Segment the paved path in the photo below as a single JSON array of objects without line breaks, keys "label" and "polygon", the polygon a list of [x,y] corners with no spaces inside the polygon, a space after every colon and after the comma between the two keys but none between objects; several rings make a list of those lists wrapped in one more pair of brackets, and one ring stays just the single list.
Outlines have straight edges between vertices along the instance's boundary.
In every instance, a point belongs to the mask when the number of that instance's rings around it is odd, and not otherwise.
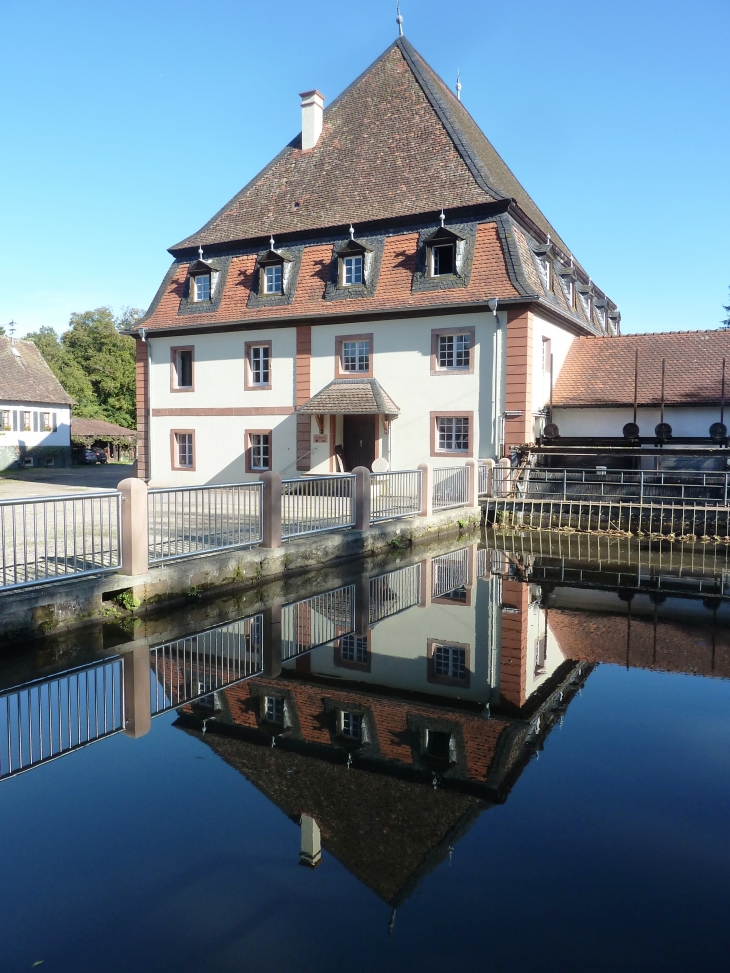
[{"label": "paved path", "polygon": [[80,493],[92,491],[116,489],[118,483],[123,479],[135,475],[136,467],[129,464],[108,463],[104,465],[75,466],[64,468],[31,469],[7,472],[0,474],[0,500],[9,500],[33,497]]}]

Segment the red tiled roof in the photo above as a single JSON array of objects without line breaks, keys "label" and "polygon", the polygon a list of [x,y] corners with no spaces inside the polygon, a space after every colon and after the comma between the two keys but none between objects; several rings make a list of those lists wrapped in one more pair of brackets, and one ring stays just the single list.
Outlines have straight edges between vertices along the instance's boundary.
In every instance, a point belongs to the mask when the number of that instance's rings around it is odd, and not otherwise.
[{"label": "red tiled roof", "polygon": [[[718,404],[720,399],[722,358],[727,358],[730,364],[730,330],[680,332],[628,335],[613,337],[581,337],[574,340],[555,386],[553,400],[555,407],[604,406],[624,406],[633,404],[634,391],[635,353],[639,352],[638,400],[640,405],[658,405],[661,400],[661,381],[662,359],[666,359],[665,374],[665,403],[670,404]],[[726,383],[726,393],[730,395],[730,371]]]},{"label": "red tiled roof", "polygon": [[309,246],[304,249],[295,295],[292,304],[281,306],[247,307],[252,284],[257,256],[253,253],[232,257],[219,310],[211,313],[180,316],[178,312],[185,290],[189,261],[178,265],[164,293],[143,325],[151,329],[253,321],[285,317],[297,318],[316,315],[323,318],[344,313],[355,314],[369,311],[424,307],[520,296],[509,278],[497,227],[493,222],[478,225],[471,279],[468,286],[436,291],[412,292],[412,282],[416,264],[418,233],[397,234],[386,238],[377,288],[374,296],[348,301],[325,301],[324,296],[332,254],[332,243]]}]

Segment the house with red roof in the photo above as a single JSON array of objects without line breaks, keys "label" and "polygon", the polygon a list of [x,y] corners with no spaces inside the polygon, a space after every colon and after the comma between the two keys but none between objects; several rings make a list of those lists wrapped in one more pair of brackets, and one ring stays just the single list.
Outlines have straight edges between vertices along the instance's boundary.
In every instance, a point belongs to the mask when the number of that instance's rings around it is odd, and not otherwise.
[{"label": "house with red roof", "polygon": [[420,461],[448,467],[467,458],[499,458],[510,444],[534,441],[545,425],[551,372],[556,379],[575,336],[616,336],[621,326],[617,307],[589,276],[458,99],[404,37],[400,37],[328,106],[317,89],[301,94],[302,131],[201,229],[169,248],[173,261],[146,315],[133,329],[137,342],[139,474],[155,486],[240,481],[272,469],[285,476],[346,471],[381,460],[379,468],[414,469]]}]

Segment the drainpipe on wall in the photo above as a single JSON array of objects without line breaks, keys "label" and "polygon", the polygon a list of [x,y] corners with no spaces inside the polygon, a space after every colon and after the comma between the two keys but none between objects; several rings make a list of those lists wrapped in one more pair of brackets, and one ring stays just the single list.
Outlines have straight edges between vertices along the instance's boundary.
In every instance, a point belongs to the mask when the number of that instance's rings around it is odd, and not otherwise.
[{"label": "drainpipe on wall", "polygon": [[147,328],[140,328],[139,332],[141,340],[146,346],[147,350],[146,379],[147,388],[146,405],[145,409],[146,413],[146,447],[147,457],[145,483],[151,481],[151,434],[152,430],[151,423],[151,353],[150,344],[147,338]]}]

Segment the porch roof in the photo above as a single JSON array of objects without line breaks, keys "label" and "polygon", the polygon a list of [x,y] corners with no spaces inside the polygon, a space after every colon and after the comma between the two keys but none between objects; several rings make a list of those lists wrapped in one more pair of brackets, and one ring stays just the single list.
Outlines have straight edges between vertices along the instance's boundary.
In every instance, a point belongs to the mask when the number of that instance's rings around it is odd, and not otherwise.
[{"label": "porch roof", "polygon": [[394,418],[401,412],[399,408],[375,378],[349,378],[347,379],[335,379],[298,408],[297,412],[307,414],[380,414]]}]

